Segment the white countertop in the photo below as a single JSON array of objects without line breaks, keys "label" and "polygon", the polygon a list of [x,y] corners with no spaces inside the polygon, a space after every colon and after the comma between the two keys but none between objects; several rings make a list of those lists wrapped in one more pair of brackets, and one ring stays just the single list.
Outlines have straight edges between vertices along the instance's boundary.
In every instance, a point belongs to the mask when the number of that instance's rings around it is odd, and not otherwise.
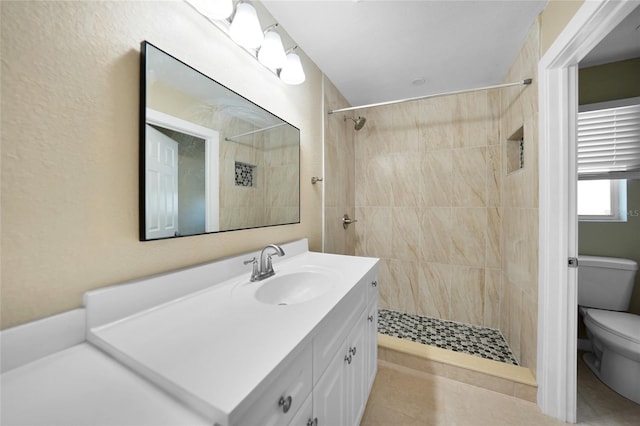
[{"label": "white countertop", "polygon": [[4,425],[137,425],[211,425],[206,418],[194,412],[130,370],[89,344],[83,343],[72,347],[3,373],[1,377],[1,412],[0,423]]},{"label": "white countertop", "polygon": [[270,278],[261,282],[249,283],[249,273],[228,280],[213,287],[100,327],[92,328],[87,335],[89,341],[214,420],[230,414],[286,358],[310,341],[318,324],[376,263],[377,259],[306,252],[275,264],[276,275],[307,268],[326,268],[337,272],[332,288],[321,296],[306,302],[284,306],[263,304],[253,298],[253,293]]}]

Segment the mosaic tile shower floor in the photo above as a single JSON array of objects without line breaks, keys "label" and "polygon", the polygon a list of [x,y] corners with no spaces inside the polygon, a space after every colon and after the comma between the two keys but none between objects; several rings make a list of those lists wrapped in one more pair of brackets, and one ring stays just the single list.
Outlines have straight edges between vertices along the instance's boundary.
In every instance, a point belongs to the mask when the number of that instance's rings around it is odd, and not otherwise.
[{"label": "mosaic tile shower floor", "polygon": [[416,315],[381,309],[378,314],[378,332],[387,335],[445,349],[464,353],[514,365],[518,364],[505,339],[499,330]]}]

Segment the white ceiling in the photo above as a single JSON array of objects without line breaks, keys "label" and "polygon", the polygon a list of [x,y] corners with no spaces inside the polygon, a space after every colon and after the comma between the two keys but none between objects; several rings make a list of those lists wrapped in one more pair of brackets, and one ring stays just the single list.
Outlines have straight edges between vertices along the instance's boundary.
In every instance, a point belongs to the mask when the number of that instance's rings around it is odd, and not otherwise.
[{"label": "white ceiling", "polygon": [[385,1],[365,0],[320,1],[316,0],[262,0],[263,4],[291,37],[336,86],[353,106],[478,87],[501,83],[520,49],[531,26],[546,4],[546,0],[477,1],[443,0],[422,1],[390,0]]},{"label": "white ceiling", "polygon": [[640,5],[630,14],[608,35],[580,62],[580,67],[589,67],[608,63],[618,61],[640,57]]}]

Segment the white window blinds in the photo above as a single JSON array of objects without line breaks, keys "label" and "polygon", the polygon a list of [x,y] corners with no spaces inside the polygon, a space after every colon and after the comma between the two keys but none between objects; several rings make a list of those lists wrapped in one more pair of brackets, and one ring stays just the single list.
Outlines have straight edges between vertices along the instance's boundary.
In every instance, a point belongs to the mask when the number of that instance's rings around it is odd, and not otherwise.
[{"label": "white window blinds", "polygon": [[579,179],[625,179],[640,178],[640,104],[630,105],[582,112],[578,113],[578,171]]}]

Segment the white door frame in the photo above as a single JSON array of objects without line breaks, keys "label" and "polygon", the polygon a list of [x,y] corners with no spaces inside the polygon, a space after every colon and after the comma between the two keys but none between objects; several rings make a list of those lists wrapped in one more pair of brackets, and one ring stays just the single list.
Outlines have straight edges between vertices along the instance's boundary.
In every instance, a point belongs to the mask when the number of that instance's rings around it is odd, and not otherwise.
[{"label": "white door frame", "polygon": [[568,422],[576,422],[577,292],[577,270],[568,266],[568,257],[577,257],[577,229],[576,198],[577,175],[576,170],[576,128],[578,105],[578,93],[577,64],[638,5],[638,1],[590,0],[584,3],[538,63],[539,107],[539,290],[537,363],[538,403],[543,413]]},{"label": "white door frame", "polygon": [[146,123],[155,125],[203,139],[205,142],[205,199],[206,211],[205,226],[206,232],[216,232],[220,230],[219,221],[219,183],[220,179],[219,162],[219,132],[210,128],[205,127],[150,108],[146,108]]}]

